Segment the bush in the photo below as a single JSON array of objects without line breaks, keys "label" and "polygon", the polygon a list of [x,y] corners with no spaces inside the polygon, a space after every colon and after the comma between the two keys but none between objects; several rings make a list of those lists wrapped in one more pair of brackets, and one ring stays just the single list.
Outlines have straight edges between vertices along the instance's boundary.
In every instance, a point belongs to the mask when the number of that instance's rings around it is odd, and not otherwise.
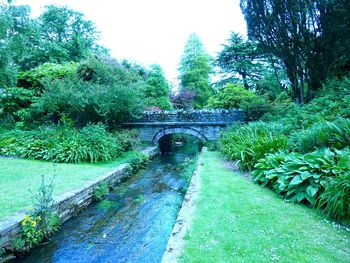
[{"label": "bush", "polygon": [[308,152],[313,151],[319,148],[326,147],[333,147],[337,149],[341,149],[347,147],[345,146],[350,146],[350,120],[348,119],[340,118],[333,122],[322,121],[315,124],[311,127],[303,131],[299,132],[294,135],[296,143],[296,148],[302,152]]},{"label": "bush", "polygon": [[98,124],[94,125],[91,124],[79,130],[69,127],[60,127],[49,130],[27,131],[13,131],[0,134],[0,154],[10,156],[17,156],[25,158],[44,160],[58,162],[66,162],[71,163],[107,161],[117,157],[123,152],[123,148],[128,148],[132,142],[124,142],[124,147],[119,143],[117,139],[107,132],[105,126]]},{"label": "bush", "polygon": [[113,136],[120,146],[122,151],[124,152],[129,151],[133,149],[135,149],[135,147],[140,145],[140,140],[138,137],[138,132],[135,130],[118,130],[114,132],[113,131]]},{"label": "bush", "polygon": [[57,64],[55,63],[45,63],[39,66],[28,71],[20,72],[17,74],[18,82],[19,87],[27,88],[33,90],[38,93],[42,93],[43,89],[42,81],[45,79],[61,79],[66,77],[71,78],[76,76],[78,64],[74,62],[70,62],[68,63]]},{"label": "bush", "polygon": [[324,121],[333,121],[341,117],[346,118],[350,118],[350,77],[345,77],[341,79],[334,78],[327,81],[323,86],[323,88],[316,97],[310,102],[302,107],[293,103],[285,107],[280,105],[276,105],[275,110],[270,113],[265,115],[261,120],[270,121],[278,121],[290,125],[295,130],[300,130],[308,128],[317,122]]},{"label": "bush", "polygon": [[240,127],[234,126],[229,131],[225,132],[220,140],[220,148],[222,153],[230,160],[238,160],[238,164],[241,169],[246,169],[251,170],[259,159],[263,158],[268,153],[272,153],[280,150],[284,150],[288,148],[288,142],[287,137],[283,134],[287,133],[286,127],[278,123],[272,123],[254,122]]},{"label": "bush", "polygon": [[318,208],[322,211],[329,216],[334,218],[338,220],[350,220],[350,173],[348,172],[338,176],[334,178],[329,178],[326,186],[324,192],[320,196],[318,200]]},{"label": "bush", "polygon": [[332,150],[328,148],[303,155],[295,153],[286,153],[280,152],[267,155],[254,166],[256,170],[252,172],[253,179],[258,183],[271,188],[278,193],[287,197],[292,201],[301,202],[306,202],[315,205],[317,199],[324,191],[329,177],[335,178],[342,175],[345,172],[349,171],[350,160],[348,156],[350,152],[348,149],[342,151]]},{"label": "bush", "polygon": [[234,84],[227,84],[226,86],[220,89],[216,94],[209,98],[207,108],[232,109],[246,109],[247,106],[251,104],[261,104],[265,102],[257,95],[251,91],[247,90],[243,86]]}]

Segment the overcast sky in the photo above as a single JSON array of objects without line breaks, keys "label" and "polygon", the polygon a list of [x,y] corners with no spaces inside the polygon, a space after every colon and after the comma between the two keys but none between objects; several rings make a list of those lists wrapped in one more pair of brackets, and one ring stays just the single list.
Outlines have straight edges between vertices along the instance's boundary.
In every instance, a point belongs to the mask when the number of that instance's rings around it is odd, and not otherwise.
[{"label": "overcast sky", "polygon": [[228,38],[231,30],[246,35],[246,25],[239,6],[239,0],[107,0],[15,0],[14,4],[26,4],[31,6],[33,15],[38,16],[42,11],[43,6],[50,4],[66,5],[85,14],[86,18],[94,22],[101,35],[100,43],[110,49],[113,56],[118,59],[131,59],[145,65],[156,63],[160,64],[165,72],[168,79],[173,81],[178,75],[177,69],[186,40],[191,32],[197,32],[208,52],[213,56],[221,49],[221,45]]}]

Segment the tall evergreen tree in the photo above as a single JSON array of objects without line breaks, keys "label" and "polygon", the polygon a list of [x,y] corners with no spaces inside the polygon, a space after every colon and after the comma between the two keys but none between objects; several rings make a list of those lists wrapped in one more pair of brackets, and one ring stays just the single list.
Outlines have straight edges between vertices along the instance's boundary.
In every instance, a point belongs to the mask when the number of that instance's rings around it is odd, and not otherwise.
[{"label": "tall evergreen tree", "polygon": [[205,106],[209,97],[211,96],[212,92],[212,88],[210,84],[210,74],[212,67],[210,61],[210,57],[205,50],[203,45],[196,33],[192,33],[189,37],[185,45],[183,54],[181,58],[179,70],[180,74],[179,80],[180,79],[181,90],[189,90],[194,92],[195,94],[193,105],[196,108],[201,108]]},{"label": "tall evergreen tree", "polygon": [[230,82],[234,83],[241,82],[246,89],[249,89],[253,82],[261,78],[262,72],[262,65],[259,59],[259,55],[257,51],[257,47],[255,43],[248,40],[244,40],[242,36],[234,32],[232,32],[231,36],[227,43],[223,45],[223,49],[219,53],[215,63],[221,70],[224,75],[223,80],[225,82]]},{"label": "tall evergreen tree", "polygon": [[162,69],[158,64],[153,64],[149,73],[146,82],[147,84],[145,88],[145,93],[147,100],[148,106],[154,106],[158,107],[163,110],[168,110],[172,108],[172,105],[169,99],[170,91],[169,83],[165,77]]}]

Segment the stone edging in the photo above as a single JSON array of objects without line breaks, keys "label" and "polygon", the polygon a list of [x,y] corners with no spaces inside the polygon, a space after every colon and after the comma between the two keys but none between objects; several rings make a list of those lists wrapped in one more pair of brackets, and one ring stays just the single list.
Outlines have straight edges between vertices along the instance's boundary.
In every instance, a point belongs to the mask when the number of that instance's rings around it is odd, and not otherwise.
[{"label": "stone edging", "polygon": [[[130,164],[126,163],[120,165],[111,171],[102,176],[101,176],[94,180],[89,181],[77,189],[67,192],[55,198],[55,200],[58,205],[58,211],[62,224],[76,214],[80,209],[86,206],[92,202],[92,195],[94,188],[103,182],[108,183],[114,181],[118,184],[125,175],[125,171]],[[9,245],[9,241],[20,232],[21,229],[20,224],[23,220],[28,211],[22,211],[4,221],[0,221],[0,240],[4,238],[5,246]],[[141,152],[152,157],[158,154],[157,147],[147,147]]]},{"label": "stone edging", "polygon": [[184,239],[189,230],[192,223],[194,217],[195,207],[195,203],[198,197],[200,188],[200,176],[202,157],[203,152],[207,151],[207,147],[203,147],[202,151],[197,162],[195,171],[193,174],[191,181],[180,210],[176,221],[169,239],[162,259],[162,263],[176,263],[181,255],[183,251],[185,243]]}]

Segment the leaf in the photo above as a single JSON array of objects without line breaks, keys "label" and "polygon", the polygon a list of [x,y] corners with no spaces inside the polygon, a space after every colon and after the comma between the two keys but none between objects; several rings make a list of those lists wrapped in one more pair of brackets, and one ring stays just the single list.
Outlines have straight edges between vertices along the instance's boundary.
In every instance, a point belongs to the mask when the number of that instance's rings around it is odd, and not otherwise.
[{"label": "leaf", "polygon": [[307,187],[306,190],[307,194],[312,197],[314,197],[317,193],[319,189],[319,187],[317,186],[313,186],[311,185]]},{"label": "leaf", "polygon": [[308,171],[303,171],[300,175],[301,179],[304,180],[312,176],[312,174]]},{"label": "leaf", "polygon": [[293,185],[297,185],[303,182],[303,181],[300,175],[298,175],[294,177],[289,184],[290,186]]}]

